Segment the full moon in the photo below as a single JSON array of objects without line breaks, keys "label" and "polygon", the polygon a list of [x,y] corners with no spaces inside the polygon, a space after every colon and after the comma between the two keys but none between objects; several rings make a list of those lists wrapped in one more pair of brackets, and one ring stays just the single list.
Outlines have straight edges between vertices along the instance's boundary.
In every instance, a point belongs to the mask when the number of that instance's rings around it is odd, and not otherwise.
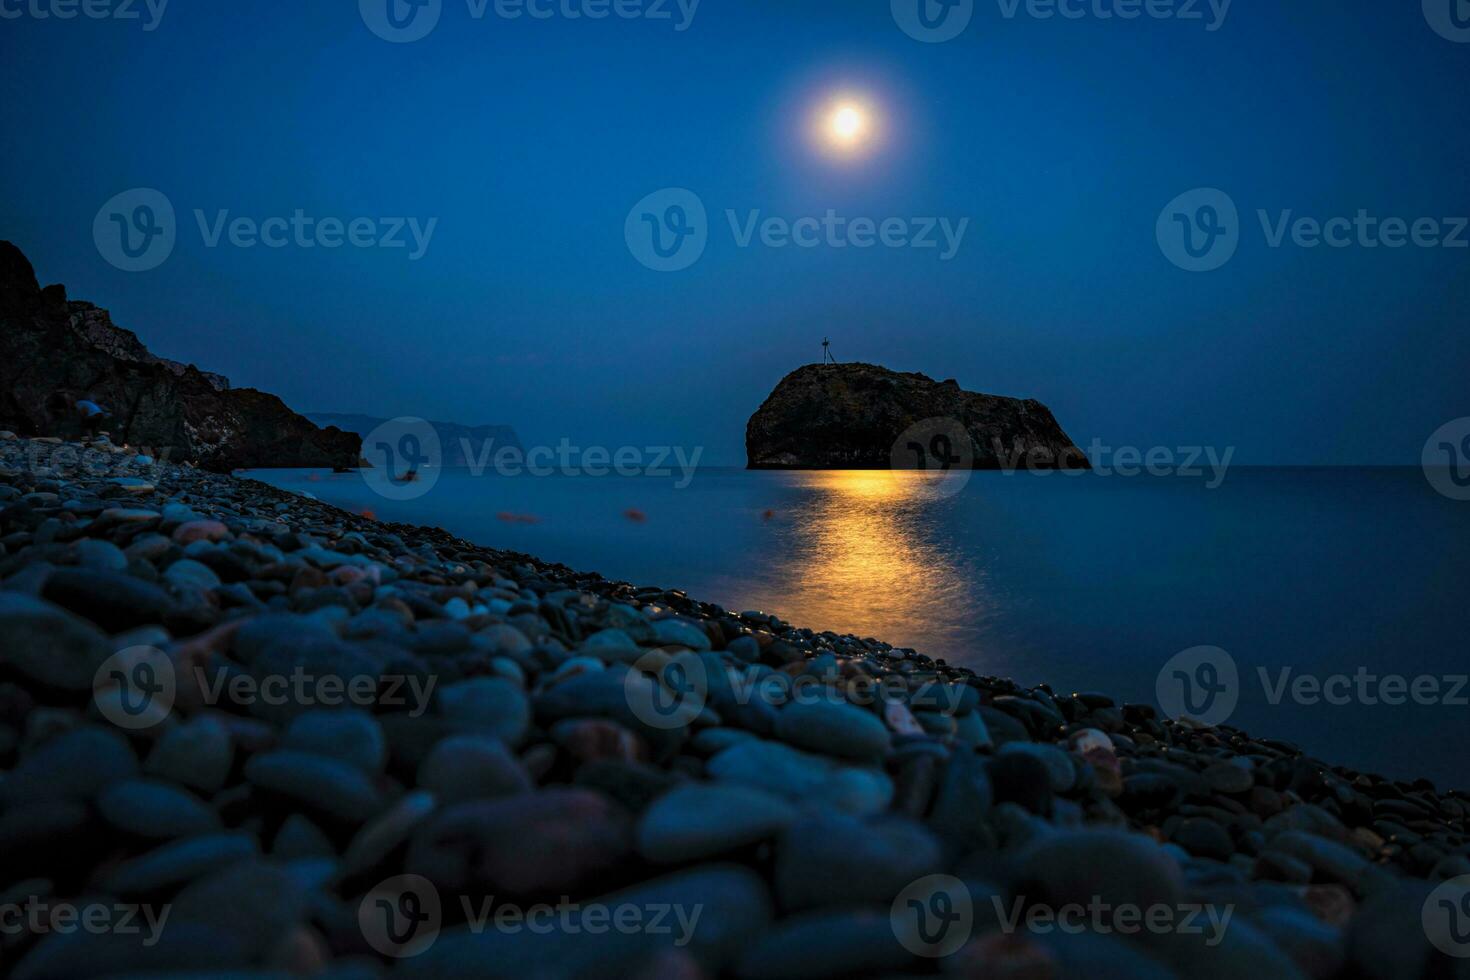
[{"label": "full moon", "polygon": [[867,118],[865,113],[859,106],[849,103],[844,103],[836,107],[831,116],[829,123],[831,138],[837,146],[850,147],[860,142],[867,130]]},{"label": "full moon", "polygon": [[812,108],[810,119],[811,133],[817,147],[828,155],[841,158],[852,159],[865,155],[874,149],[880,141],[880,124],[879,115],[872,101],[851,92],[833,93]]}]

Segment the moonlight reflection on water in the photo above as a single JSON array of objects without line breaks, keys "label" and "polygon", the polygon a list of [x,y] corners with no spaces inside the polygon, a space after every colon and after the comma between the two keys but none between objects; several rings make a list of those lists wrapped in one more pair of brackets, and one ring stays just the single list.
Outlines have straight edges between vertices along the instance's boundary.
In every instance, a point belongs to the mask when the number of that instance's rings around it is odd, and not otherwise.
[{"label": "moonlight reflection on water", "polygon": [[943,497],[943,475],[909,471],[824,471],[792,473],[793,485],[805,492],[778,533],[784,560],[772,563],[769,575],[757,577],[745,590],[752,602],[790,622],[818,629],[876,637],[900,645],[932,646],[937,638],[955,639],[973,631],[986,612],[983,583],[944,530],[946,511],[955,501]]}]

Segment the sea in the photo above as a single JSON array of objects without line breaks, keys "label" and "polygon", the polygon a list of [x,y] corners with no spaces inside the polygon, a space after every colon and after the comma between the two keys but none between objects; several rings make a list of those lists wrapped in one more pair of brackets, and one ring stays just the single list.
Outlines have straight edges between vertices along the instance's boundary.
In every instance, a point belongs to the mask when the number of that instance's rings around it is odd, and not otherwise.
[{"label": "sea", "polygon": [[242,475],[383,520],[439,526],[480,545],[517,551],[631,583],[677,589],[735,611],[760,610],[798,626],[875,638],[1026,685],[1047,684],[1059,694],[1091,690],[1168,711],[1208,711],[1209,720],[1289,742],[1330,763],[1401,779],[1431,778],[1440,788],[1470,789],[1470,693],[1466,627],[1470,608],[1470,503],[1440,495],[1418,468],[1236,468],[1219,478],[1159,474],[887,471],[761,472],[711,467],[659,476],[513,475],[453,468],[430,472],[386,497],[375,479],[320,470],[253,470]]}]

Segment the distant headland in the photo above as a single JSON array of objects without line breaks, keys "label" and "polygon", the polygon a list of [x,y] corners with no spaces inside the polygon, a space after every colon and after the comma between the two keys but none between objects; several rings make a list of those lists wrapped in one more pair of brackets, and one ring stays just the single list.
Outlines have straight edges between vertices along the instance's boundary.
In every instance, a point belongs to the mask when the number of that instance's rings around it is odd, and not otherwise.
[{"label": "distant headland", "polygon": [[825,363],[806,365],[785,376],[748,422],[746,436],[748,469],[1089,469],[1087,458],[1072,442],[1047,407],[1040,402],[964,391],[955,380],[937,381],[921,373],[902,373],[866,363]]}]

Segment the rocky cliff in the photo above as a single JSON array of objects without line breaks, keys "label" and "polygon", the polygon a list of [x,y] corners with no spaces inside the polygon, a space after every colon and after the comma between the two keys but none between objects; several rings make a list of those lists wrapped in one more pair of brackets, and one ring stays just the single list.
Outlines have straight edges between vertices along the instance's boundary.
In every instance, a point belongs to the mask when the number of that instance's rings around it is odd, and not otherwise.
[{"label": "rocky cliff", "polygon": [[231,389],[224,377],[152,356],[135,335],[112,324],[106,311],[87,303],[69,302],[61,285],[40,288],[30,263],[15,245],[0,240],[0,427],[24,434],[67,435],[79,425],[74,407],[79,400],[94,401],[112,414],[104,425],[116,442],[149,448],[175,462],[190,462],[217,471],[251,467],[357,466],[361,438],[334,428],[322,429],[289,409],[277,396],[251,389]]},{"label": "rocky cliff", "polygon": [[952,380],[937,382],[922,374],[896,372],[871,364],[808,364],[785,377],[748,422],[746,438],[748,469],[783,469],[1018,468],[1089,468],[1084,454],[1074,446],[1046,406],[1039,402],[968,392]]},{"label": "rocky cliff", "polygon": [[[178,376],[183,376],[191,365],[158,357],[152,354],[133,332],[115,325],[111,320],[108,311],[88,302],[72,300],[66,304],[72,327],[93,345],[120,359],[162,365]],[[201,375],[216,389],[223,390],[231,387],[228,378],[216,373],[200,371]]]}]

